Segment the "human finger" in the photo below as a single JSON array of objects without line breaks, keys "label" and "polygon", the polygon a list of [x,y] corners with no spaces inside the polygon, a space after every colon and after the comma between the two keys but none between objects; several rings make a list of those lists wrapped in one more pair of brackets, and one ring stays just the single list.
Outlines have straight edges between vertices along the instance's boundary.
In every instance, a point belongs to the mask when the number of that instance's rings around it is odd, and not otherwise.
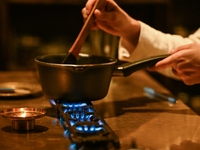
[{"label": "human finger", "polygon": [[153,66],[148,68],[149,71],[155,71],[168,68],[174,65],[174,64],[176,60],[176,56],[171,55],[166,58],[158,62]]},{"label": "human finger", "polygon": [[190,49],[192,47],[193,43],[188,44],[184,45],[183,45],[169,51],[170,54],[173,54],[179,51],[184,50]]},{"label": "human finger", "polygon": [[113,29],[111,24],[114,24],[112,23],[116,21],[112,19],[113,15],[113,13],[103,11],[96,9],[94,12],[95,18],[96,18],[95,22],[96,24],[96,29],[99,28],[101,28],[107,32],[111,32],[111,34],[115,34],[113,33],[112,32]]},{"label": "human finger", "polygon": [[94,12],[95,18],[98,20],[103,21],[112,22],[117,20],[119,16],[118,17],[117,12],[119,12],[119,10],[116,10],[120,8],[117,8],[116,4],[111,1],[112,2],[108,1],[107,0],[106,9],[96,9]]},{"label": "human finger", "polygon": [[[177,69],[172,68],[172,70],[173,74],[181,79],[182,79],[183,82],[187,85],[191,85],[194,83],[190,81],[189,80],[189,79],[186,75],[186,74],[181,73],[176,70]],[[190,79],[190,80],[191,80],[192,79]]]},{"label": "human finger", "polygon": [[[86,8],[85,6],[82,10],[83,21],[85,22],[87,19],[89,15],[89,14],[86,13]],[[99,28],[96,22],[95,21],[93,25],[92,25],[91,29],[96,30],[100,29]],[[96,10],[95,9],[95,11],[96,11]],[[94,11],[94,13],[95,13],[95,12]]]},{"label": "human finger", "polygon": [[184,71],[194,71],[200,68],[197,66],[195,66],[190,62],[186,60],[181,60],[183,61],[179,60],[181,61],[174,63],[173,68],[174,68],[179,71],[183,72]]},{"label": "human finger", "polygon": [[173,74],[180,78],[180,80],[181,78],[183,82],[187,85],[193,85],[197,83],[200,83],[199,74],[194,73],[196,72],[190,71],[182,71],[184,72],[180,71],[177,70],[173,68],[172,69]]},{"label": "human finger", "polygon": [[199,78],[194,78],[186,77],[188,78],[184,78],[182,79],[185,84],[188,85],[192,85],[196,84],[200,82],[198,79]]},{"label": "human finger", "polygon": [[84,7],[81,12],[85,23],[86,18],[87,20],[88,14],[86,12],[86,7]]},{"label": "human finger", "polygon": [[179,74],[178,73],[173,67],[172,70],[173,74],[180,78],[181,78],[181,75]]},{"label": "human finger", "polygon": [[89,15],[90,11],[91,11],[94,5],[96,0],[88,0],[85,6],[86,10],[86,14]]},{"label": "human finger", "polygon": [[193,70],[185,70],[181,69],[178,67],[176,66],[178,65],[174,65],[172,68],[172,72],[177,76],[183,79],[188,77],[192,77],[191,78],[195,76],[196,74],[197,73]]}]

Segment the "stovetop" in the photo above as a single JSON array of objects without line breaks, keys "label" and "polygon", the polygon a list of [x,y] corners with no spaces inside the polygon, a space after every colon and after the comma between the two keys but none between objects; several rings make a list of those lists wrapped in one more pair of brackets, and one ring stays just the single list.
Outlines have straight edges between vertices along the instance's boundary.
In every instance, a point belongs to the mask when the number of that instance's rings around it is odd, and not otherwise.
[{"label": "stovetop", "polygon": [[55,101],[51,100],[56,106],[57,110],[57,115],[60,121],[66,132],[65,132],[68,136],[72,143],[76,144],[76,149],[79,149],[82,145],[89,144],[89,145],[94,144],[94,145],[101,144],[108,145],[113,144],[114,148],[119,148],[120,146],[119,139],[106,122],[99,114],[91,102],[87,103],[60,103],[59,101]]},{"label": "stovetop", "polygon": [[[185,140],[190,140],[190,149],[193,143],[196,147],[196,145],[200,144],[200,137],[199,116],[196,114],[181,101],[178,101],[178,105],[174,107],[169,106],[167,101],[162,101],[153,99],[149,99],[144,96],[143,89],[144,86],[152,87],[160,92],[168,94],[168,91],[159,84],[158,84],[143,71],[139,71],[128,77],[124,78],[118,77],[113,77],[108,94],[104,99],[92,102],[95,108],[108,124],[109,126],[115,133],[119,139],[120,143],[120,150],[139,149],[141,150],[146,149],[156,149],[163,150],[170,149],[171,146],[175,145],[179,146]],[[47,99],[43,96],[41,97],[18,99],[0,99],[0,110],[17,107],[21,107],[40,108],[46,110],[46,115],[42,118],[36,119],[35,124],[35,130],[21,133],[11,130],[11,122],[0,116],[0,149],[7,150],[34,150],[38,149],[47,150],[72,150],[74,145],[68,137],[68,130],[64,129],[56,115],[55,107],[52,107]],[[28,82],[38,83],[38,78],[34,78],[32,72],[0,72],[0,81],[3,82],[9,81]],[[89,149],[96,150],[99,148],[100,144]],[[135,146],[131,144],[135,142]],[[68,129],[67,126],[64,128]],[[105,150],[106,148],[101,149]]]}]

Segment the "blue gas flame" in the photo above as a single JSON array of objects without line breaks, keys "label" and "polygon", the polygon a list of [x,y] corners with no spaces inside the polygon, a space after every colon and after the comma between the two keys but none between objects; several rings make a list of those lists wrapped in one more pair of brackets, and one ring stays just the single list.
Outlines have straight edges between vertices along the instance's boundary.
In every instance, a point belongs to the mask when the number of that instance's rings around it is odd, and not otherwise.
[{"label": "blue gas flame", "polygon": [[[95,110],[91,107],[87,107],[89,106],[85,103],[63,103],[65,104],[61,104],[66,108],[63,108],[63,112],[66,113],[68,113],[70,118],[71,118],[70,123],[71,126],[74,126],[77,122],[90,121],[94,118],[95,119],[96,117],[94,113],[95,113]],[[100,125],[99,126],[91,125],[92,126],[84,125],[80,125],[76,126],[76,130],[78,131],[85,132],[94,132],[99,131],[105,128],[101,127],[105,123],[100,119],[96,122]]]},{"label": "blue gas flame", "polygon": [[105,128],[98,126],[99,127],[91,126],[90,127],[86,125],[83,126],[76,126],[76,130],[80,131],[84,132],[82,131],[86,132],[90,132],[99,131]]},{"label": "blue gas flame", "polygon": [[87,104],[85,103],[64,103],[62,104],[65,108],[66,107],[74,108],[87,106]]}]

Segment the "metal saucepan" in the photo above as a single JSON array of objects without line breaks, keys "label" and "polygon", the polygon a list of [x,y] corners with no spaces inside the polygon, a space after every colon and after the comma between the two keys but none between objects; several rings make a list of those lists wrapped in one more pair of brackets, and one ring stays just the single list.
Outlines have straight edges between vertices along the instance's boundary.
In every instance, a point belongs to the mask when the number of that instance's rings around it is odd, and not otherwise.
[{"label": "metal saucepan", "polygon": [[104,98],[107,94],[111,79],[112,75],[120,75],[127,76],[138,70],[146,68],[153,65],[157,62],[169,56],[168,54],[164,55],[160,55],[143,59],[137,61],[125,63],[119,66],[116,64],[118,59],[108,57],[100,56],[88,56],[80,54],[76,64],[61,64],[60,62],[67,54],[57,54],[55,55],[45,55],[36,57],[35,59],[37,66],[43,92],[46,98],[51,99],[58,100],[66,102],[86,102],[98,100]]}]

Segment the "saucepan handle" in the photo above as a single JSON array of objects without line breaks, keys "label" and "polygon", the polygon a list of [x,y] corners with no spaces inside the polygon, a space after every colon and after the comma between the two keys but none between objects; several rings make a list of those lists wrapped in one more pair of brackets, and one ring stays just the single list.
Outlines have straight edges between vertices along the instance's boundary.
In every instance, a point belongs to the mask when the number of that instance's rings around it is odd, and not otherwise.
[{"label": "saucepan handle", "polygon": [[115,70],[113,75],[115,76],[122,75],[125,77],[131,75],[132,73],[141,69],[145,69],[146,68],[154,65],[159,61],[169,56],[171,54],[166,54],[162,55],[158,55],[150,57],[149,57],[135,61],[131,62],[125,63],[119,66],[117,66],[116,70]]}]

